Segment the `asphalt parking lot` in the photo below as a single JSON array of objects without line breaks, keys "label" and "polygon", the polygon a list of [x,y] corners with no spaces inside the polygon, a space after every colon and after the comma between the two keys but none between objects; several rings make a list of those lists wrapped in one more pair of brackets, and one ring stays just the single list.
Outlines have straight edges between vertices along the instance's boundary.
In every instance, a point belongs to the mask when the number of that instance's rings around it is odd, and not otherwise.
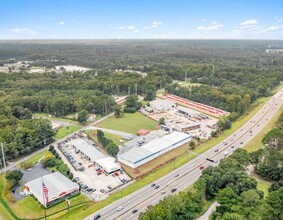
[{"label": "asphalt parking lot", "polygon": [[[86,158],[81,152],[77,152],[75,148],[67,141],[61,144],[61,150],[57,150],[65,164],[67,164],[71,171],[74,175],[74,179],[82,186],[81,191],[88,196],[91,200],[95,201],[99,201],[105,199],[111,191],[124,184],[131,180],[131,179],[126,173],[122,172],[115,172],[115,174],[111,174],[109,175],[102,170],[94,163]],[[66,154],[67,156],[72,158],[72,163],[66,158]],[[81,168],[79,167],[83,167],[83,171],[75,170]],[[71,164],[75,162],[76,165],[74,166]],[[65,156],[63,153],[61,152],[65,152]],[[91,140],[87,140],[88,142]]]},{"label": "asphalt parking lot", "polygon": [[[23,174],[24,174],[22,179],[21,181],[25,183],[40,177],[48,174],[51,173],[50,171],[45,168],[39,163],[38,162],[35,166],[28,170],[20,169]],[[17,201],[25,197],[26,196],[20,195],[19,190],[19,186],[18,186],[14,188],[15,193],[12,192],[12,194],[15,200]]]}]

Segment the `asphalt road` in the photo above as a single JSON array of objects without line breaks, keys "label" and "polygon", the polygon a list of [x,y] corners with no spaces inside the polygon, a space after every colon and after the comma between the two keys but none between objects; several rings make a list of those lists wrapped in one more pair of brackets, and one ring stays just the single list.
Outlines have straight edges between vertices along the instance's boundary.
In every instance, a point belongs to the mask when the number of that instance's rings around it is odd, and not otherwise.
[{"label": "asphalt road", "polygon": [[[222,142],[218,144],[194,159],[155,181],[155,184],[160,186],[157,190],[148,185],[110,204],[84,219],[88,220],[92,219],[95,215],[100,214],[102,220],[105,219],[109,220],[112,219],[127,220],[138,219],[139,213],[146,210],[147,206],[156,204],[167,195],[172,194],[170,190],[174,188],[178,189],[173,193],[177,193],[195,182],[201,175],[200,167],[202,166],[207,167],[211,165],[214,166],[218,166],[219,160],[225,158],[224,153],[227,152],[229,156],[235,149],[243,147],[247,143],[266,126],[266,125],[283,103],[283,96],[282,98],[283,88],[271,98],[251,119],[240,128],[224,140],[228,143],[226,145]],[[217,163],[207,161],[206,157],[218,161]],[[117,212],[117,207],[124,206],[123,210]],[[132,209],[136,209],[139,211],[132,214]],[[161,191],[165,191],[165,194],[161,194]],[[175,177],[178,173],[179,177]]]}]

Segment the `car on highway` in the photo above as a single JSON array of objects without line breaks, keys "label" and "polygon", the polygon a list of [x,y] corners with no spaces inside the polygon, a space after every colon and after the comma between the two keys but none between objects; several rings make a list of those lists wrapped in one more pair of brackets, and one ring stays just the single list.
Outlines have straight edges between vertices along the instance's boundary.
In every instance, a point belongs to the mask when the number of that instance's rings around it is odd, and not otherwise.
[{"label": "car on highway", "polygon": [[215,149],[214,152],[218,152],[219,150],[220,149]]},{"label": "car on highway", "polygon": [[161,194],[165,194],[167,192],[163,190],[162,192],[161,190]]},{"label": "car on highway", "polygon": [[153,188],[158,189],[159,187],[159,185],[157,185]]},{"label": "car on highway", "polygon": [[96,220],[100,218],[102,216],[100,214],[96,214],[98,215],[94,216],[93,220]]},{"label": "car on highway", "polygon": [[214,163],[218,163],[218,160],[214,160]]},{"label": "car on highway", "polygon": [[224,156],[227,156],[228,155],[228,151],[225,151],[224,154]]},{"label": "car on highway", "polygon": [[233,148],[234,148],[234,144],[233,146],[230,147]]},{"label": "car on highway", "polygon": [[153,187],[157,184],[153,183],[152,182],[151,187]]},{"label": "car on highway", "polygon": [[121,211],[124,207],[123,206],[119,206],[117,209],[117,211]]},{"label": "car on highway", "polygon": [[179,177],[179,174],[176,174],[175,177]]},{"label": "car on highway", "polygon": [[171,193],[173,193],[178,189],[174,188],[172,190],[171,188]]},{"label": "car on highway", "polygon": [[225,145],[229,144],[225,141],[223,141],[223,144]]},{"label": "car on highway", "polygon": [[133,209],[132,212],[133,214],[139,211],[137,209]]},{"label": "car on highway", "polygon": [[204,168],[204,166],[202,166],[201,165],[200,170],[203,170]]},{"label": "car on highway", "polygon": [[240,142],[240,144],[243,144],[243,142]]}]

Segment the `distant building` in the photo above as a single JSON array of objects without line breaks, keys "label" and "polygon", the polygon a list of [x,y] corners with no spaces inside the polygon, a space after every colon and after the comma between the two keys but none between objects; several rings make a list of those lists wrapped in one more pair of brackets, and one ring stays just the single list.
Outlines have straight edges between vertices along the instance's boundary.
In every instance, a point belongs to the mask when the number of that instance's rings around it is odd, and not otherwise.
[{"label": "distant building", "polygon": [[191,123],[183,125],[177,125],[173,126],[173,129],[178,131],[186,133],[192,130],[199,129],[201,128],[201,124],[196,122],[195,123]]},{"label": "distant building", "polygon": [[140,129],[142,130],[137,131],[137,135],[140,136],[146,135],[150,133],[150,131],[145,129]]},{"label": "distant building", "polygon": [[155,111],[167,111],[175,107],[176,107],[176,103],[172,101],[169,100],[157,99],[150,102],[150,107]]},{"label": "distant building", "polygon": [[[79,186],[78,184],[73,182],[69,179],[59,172],[56,172],[49,174],[33,180],[26,183],[25,185],[27,190],[36,197],[39,202],[46,207],[63,200],[79,192]],[[48,202],[46,205],[46,201],[44,196],[43,198],[43,182],[48,191]]]}]

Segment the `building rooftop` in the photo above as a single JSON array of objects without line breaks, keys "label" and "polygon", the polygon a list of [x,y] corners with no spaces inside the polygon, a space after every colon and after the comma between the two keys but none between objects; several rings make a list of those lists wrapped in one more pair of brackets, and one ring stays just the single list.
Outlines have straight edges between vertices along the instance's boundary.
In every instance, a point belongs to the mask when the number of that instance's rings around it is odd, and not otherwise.
[{"label": "building rooftop", "polygon": [[178,110],[180,110],[189,114],[194,115],[200,114],[201,113],[192,109],[187,108],[180,106],[178,106]]},{"label": "building rooftop", "polygon": [[96,161],[100,159],[105,157],[106,156],[93,146],[82,139],[75,139],[70,141],[70,143],[73,145],[79,150],[93,161]]},{"label": "building rooftop", "polygon": [[125,153],[118,155],[118,158],[120,158],[134,164],[139,162],[139,161],[151,156],[152,156],[182,141],[191,137],[190,135],[185,133],[175,131],[171,133],[160,138],[155,139],[148,143],[140,147],[136,148],[134,148]]},{"label": "building rooftop", "polygon": [[80,187],[79,186],[78,184],[73,182],[69,179],[59,172],[55,172],[38,178],[28,182],[25,184],[30,190],[37,199],[43,204],[44,204],[43,197],[43,186],[42,181],[48,189],[48,193],[49,201],[51,201],[59,197],[76,190]]},{"label": "building rooftop", "polygon": [[107,173],[110,173],[121,169],[121,168],[120,164],[116,163],[115,158],[111,157],[107,157],[100,159],[95,162],[100,165]]}]

